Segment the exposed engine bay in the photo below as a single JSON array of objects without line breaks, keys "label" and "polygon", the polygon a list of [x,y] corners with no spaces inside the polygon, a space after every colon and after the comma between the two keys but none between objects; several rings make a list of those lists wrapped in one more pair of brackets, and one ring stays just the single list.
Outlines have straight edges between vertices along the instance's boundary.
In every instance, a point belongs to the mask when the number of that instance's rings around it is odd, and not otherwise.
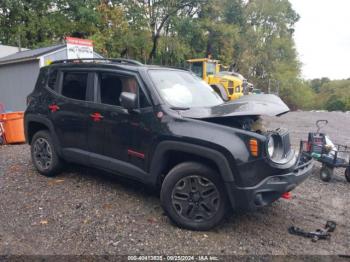
[{"label": "exposed engine bay", "polygon": [[[267,147],[268,153],[271,159],[277,164],[283,164],[290,161],[294,155],[294,150],[292,149],[288,130],[279,128],[273,130],[269,130],[265,125],[264,119],[259,116],[240,116],[238,117],[231,117],[211,118],[201,119],[204,121],[239,129],[257,133],[262,135],[267,138]],[[294,161],[292,164],[296,162]]]},{"label": "exposed engine bay", "polygon": [[190,108],[179,113],[184,117],[195,118],[200,120],[243,130],[260,134],[266,137],[266,153],[271,161],[278,166],[289,162],[291,166],[295,164],[296,160],[294,152],[291,147],[289,133],[287,130],[279,128],[272,130],[270,130],[266,127],[262,116],[267,116],[271,117],[283,115],[291,110],[288,107],[278,96],[269,94],[258,95],[253,95],[245,96],[232,102],[228,102],[217,106],[205,108]]},{"label": "exposed engine bay", "polygon": [[240,116],[236,117],[231,117],[215,118],[211,118],[201,119],[204,121],[210,122],[218,124],[245,130],[255,132],[261,134],[267,133],[268,131],[264,125],[263,120],[260,116]]}]

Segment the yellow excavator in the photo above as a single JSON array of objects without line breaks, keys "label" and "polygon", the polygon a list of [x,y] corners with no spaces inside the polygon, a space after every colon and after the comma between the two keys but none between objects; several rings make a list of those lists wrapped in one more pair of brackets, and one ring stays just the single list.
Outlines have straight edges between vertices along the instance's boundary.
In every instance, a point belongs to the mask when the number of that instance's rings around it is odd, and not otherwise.
[{"label": "yellow excavator", "polygon": [[208,58],[200,58],[194,59],[187,60],[189,67],[190,71],[191,71],[206,82],[222,97],[224,101],[234,100],[239,98],[244,95],[244,87],[247,82],[245,78],[241,75],[235,72],[221,71],[222,69],[226,70],[224,66],[220,64],[220,61]]}]

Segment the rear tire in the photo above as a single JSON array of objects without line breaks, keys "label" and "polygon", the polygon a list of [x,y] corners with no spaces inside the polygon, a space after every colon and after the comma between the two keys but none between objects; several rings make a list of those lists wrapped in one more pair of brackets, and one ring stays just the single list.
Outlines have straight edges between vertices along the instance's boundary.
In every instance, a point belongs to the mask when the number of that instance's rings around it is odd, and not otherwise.
[{"label": "rear tire", "polygon": [[345,176],[346,180],[350,183],[350,167],[347,167],[345,171]]},{"label": "rear tire", "polygon": [[33,164],[40,174],[50,177],[54,176],[59,173],[62,167],[62,161],[59,157],[52,141],[51,135],[48,131],[43,130],[34,134],[31,144],[31,155]]},{"label": "rear tire", "polygon": [[321,180],[325,182],[329,182],[331,179],[333,175],[333,169],[325,165],[323,165],[320,171],[320,176]]},{"label": "rear tire", "polygon": [[224,185],[218,173],[207,166],[194,162],[185,162],[174,167],[165,178],[162,185],[160,197],[162,206],[166,213],[173,222],[180,227],[192,230],[208,230],[219,224],[225,216],[229,209],[228,201]]}]

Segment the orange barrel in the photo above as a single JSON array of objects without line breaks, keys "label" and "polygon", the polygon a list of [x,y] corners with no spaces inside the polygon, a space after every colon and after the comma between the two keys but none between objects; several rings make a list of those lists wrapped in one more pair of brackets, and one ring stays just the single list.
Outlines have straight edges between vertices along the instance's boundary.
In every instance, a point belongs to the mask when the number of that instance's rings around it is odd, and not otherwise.
[{"label": "orange barrel", "polygon": [[5,135],[6,143],[10,144],[13,143],[21,143],[25,142],[24,130],[24,126],[23,122],[24,112],[10,112],[12,113],[8,113],[0,114],[0,121],[2,121],[4,129]]}]

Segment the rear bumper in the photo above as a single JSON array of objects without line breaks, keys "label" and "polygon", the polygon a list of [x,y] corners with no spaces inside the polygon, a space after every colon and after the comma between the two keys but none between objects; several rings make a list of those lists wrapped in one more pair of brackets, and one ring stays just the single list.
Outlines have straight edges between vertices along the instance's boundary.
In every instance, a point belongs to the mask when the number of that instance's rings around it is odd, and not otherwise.
[{"label": "rear bumper", "polygon": [[311,173],[313,165],[312,159],[307,157],[302,157],[303,160],[299,160],[298,163],[293,171],[288,173],[283,173],[280,175],[269,176],[256,185],[251,187],[239,187],[232,183],[226,183],[227,192],[228,192],[233,208],[253,210],[259,207],[265,206],[275,201],[281,197],[284,193],[292,191],[295,187],[304,181]]}]

